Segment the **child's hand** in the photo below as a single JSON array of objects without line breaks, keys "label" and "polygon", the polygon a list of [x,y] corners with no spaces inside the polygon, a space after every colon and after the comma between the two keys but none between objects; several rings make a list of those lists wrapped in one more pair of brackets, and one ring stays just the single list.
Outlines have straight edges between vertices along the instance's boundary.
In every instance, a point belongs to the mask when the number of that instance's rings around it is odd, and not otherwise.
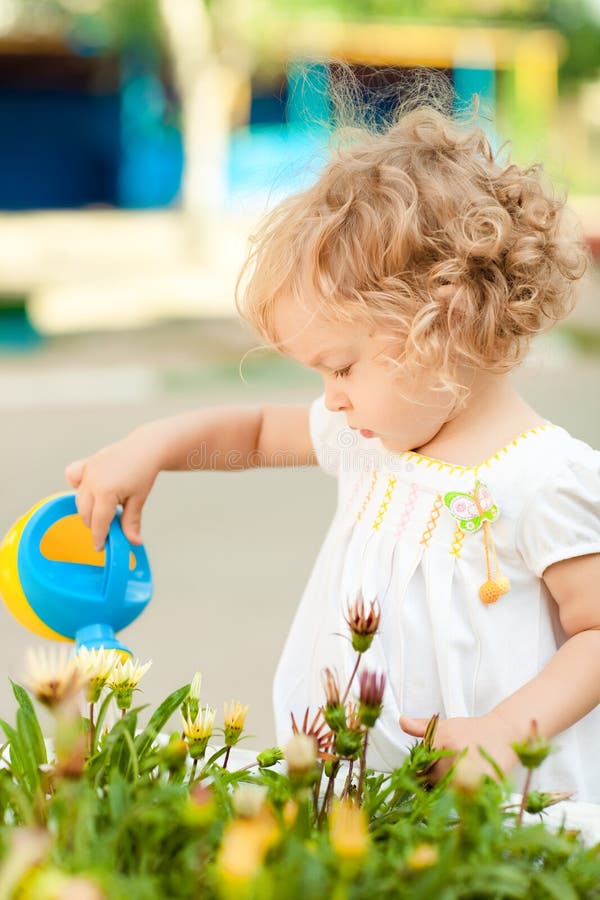
[{"label": "child's hand", "polygon": [[[478,717],[458,717],[439,721],[435,734],[434,746],[439,749],[453,750],[458,754],[468,747],[468,751],[465,757],[469,762],[469,771],[498,777],[490,765],[479,752],[478,746],[483,747],[506,775],[518,760],[511,745],[517,738],[505,721],[491,711],[486,715]],[[405,732],[416,737],[423,737],[429,720],[424,718],[413,718],[406,716],[400,716],[400,726]],[[428,775],[435,783],[448,771],[455,761],[455,757],[448,756],[437,761]]]},{"label": "child's hand", "polygon": [[91,457],[74,461],[67,466],[65,474],[70,486],[77,490],[76,501],[78,511],[85,524],[91,529],[95,549],[99,551],[103,548],[110,524],[114,516],[117,505],[121,504],[123,508],[121,523],[126,537],[134,544],[141,544],[141,512],[147,497],[161,468],[159,459],[153,452],[152,444],[142,432],[134,432],[126,438],[102,449]]}]

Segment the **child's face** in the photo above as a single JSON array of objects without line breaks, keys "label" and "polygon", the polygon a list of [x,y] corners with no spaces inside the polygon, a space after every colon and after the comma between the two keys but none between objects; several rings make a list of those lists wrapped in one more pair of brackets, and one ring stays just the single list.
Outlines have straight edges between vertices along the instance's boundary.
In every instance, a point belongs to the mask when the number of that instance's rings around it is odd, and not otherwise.
[{"label": "child's face", "polygon": [[386,449],[401,452],[422,447],[430,441],[450,418],[455,403],[449,391],[434,390],[436,383],[435,375],[424,373],[418,380],[405,374],[386,360],[386,356],[395,357],[394,346],[389,337],[371,330],[365,323],[331,323],[316,314],[311,319],[306,310],[289,301],[280,301],[276,314],[276,330],[285,355],[320,373],[324,381],[326,405],[332,411],[344,411],[349,427],[365,432],[365,437],[378,437]]}]

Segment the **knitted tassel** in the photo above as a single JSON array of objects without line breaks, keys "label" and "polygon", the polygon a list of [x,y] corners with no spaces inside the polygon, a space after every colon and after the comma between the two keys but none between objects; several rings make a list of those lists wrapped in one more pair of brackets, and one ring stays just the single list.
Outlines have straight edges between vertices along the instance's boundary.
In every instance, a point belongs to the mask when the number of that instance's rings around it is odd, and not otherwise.
[{"label": "knitted tassel", "polygon": [[481,529],[483,533],[486,563],[487,579],[479,589],[479,598],[486,604],[494,603],[510,590],[510,580],[500,573],[496,550],[491,531],[491,523],[498,518],[499,508],[493,501],[488,488],[482,481],[476,481],[472,493],[450,492],[444,495],[444,503],[451,514],[458,522],[460,529],[466,533],[474,533]]}]

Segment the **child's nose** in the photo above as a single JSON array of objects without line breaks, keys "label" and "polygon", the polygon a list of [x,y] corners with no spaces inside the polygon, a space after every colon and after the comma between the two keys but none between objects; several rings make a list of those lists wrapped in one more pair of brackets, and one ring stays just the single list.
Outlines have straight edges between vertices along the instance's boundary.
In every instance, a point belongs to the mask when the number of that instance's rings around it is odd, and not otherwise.
[{"label": "child's nose", "polygon": [[339,385],[330,383],[325,385],[325,405],[328,410],[332,412],[343,411],[348,410],[352,406],[345,391],[341,389]]}]

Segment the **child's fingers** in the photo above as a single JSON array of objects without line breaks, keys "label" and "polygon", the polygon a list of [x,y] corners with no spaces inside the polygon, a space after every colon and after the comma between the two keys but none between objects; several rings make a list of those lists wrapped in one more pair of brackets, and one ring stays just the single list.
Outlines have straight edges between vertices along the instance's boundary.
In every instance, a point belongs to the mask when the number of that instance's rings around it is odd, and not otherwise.
[{"label": "child's fingers", "polygon": [[113,500],[108,500],[96,501],[93,508],[90,524],[94,546],[97,551],[103,550],[110,525],[115,514],[117,503],[116,498]]},{"label": "child's fingers", "polygon": [[414,718],[402,715],[399,720],[400,728],[406,733],[416,737],[424,737],[429,719],[424,718]]},{"label": "child's fingers", "polygon": [[81,482],[83,475],[85,464],[85,460],[82,459],[71,462],[65,469],[65,476],[68,482],[73,488],[77,488]]},{"label": "child's fingers", "polygon": [[77,492],[75,499],[77,509],[80,516],[84,523],[88,528],[91,527],[91,522],[94,503],[93,495],[88,491],[84,489]]},{"label": "child's fingers", "polygon": [[136,544],[141,543],[141,515],[144,501],[138,497],[130,497],[124,505],[121,520],[121,525],[124,533],[130,542]]}]

